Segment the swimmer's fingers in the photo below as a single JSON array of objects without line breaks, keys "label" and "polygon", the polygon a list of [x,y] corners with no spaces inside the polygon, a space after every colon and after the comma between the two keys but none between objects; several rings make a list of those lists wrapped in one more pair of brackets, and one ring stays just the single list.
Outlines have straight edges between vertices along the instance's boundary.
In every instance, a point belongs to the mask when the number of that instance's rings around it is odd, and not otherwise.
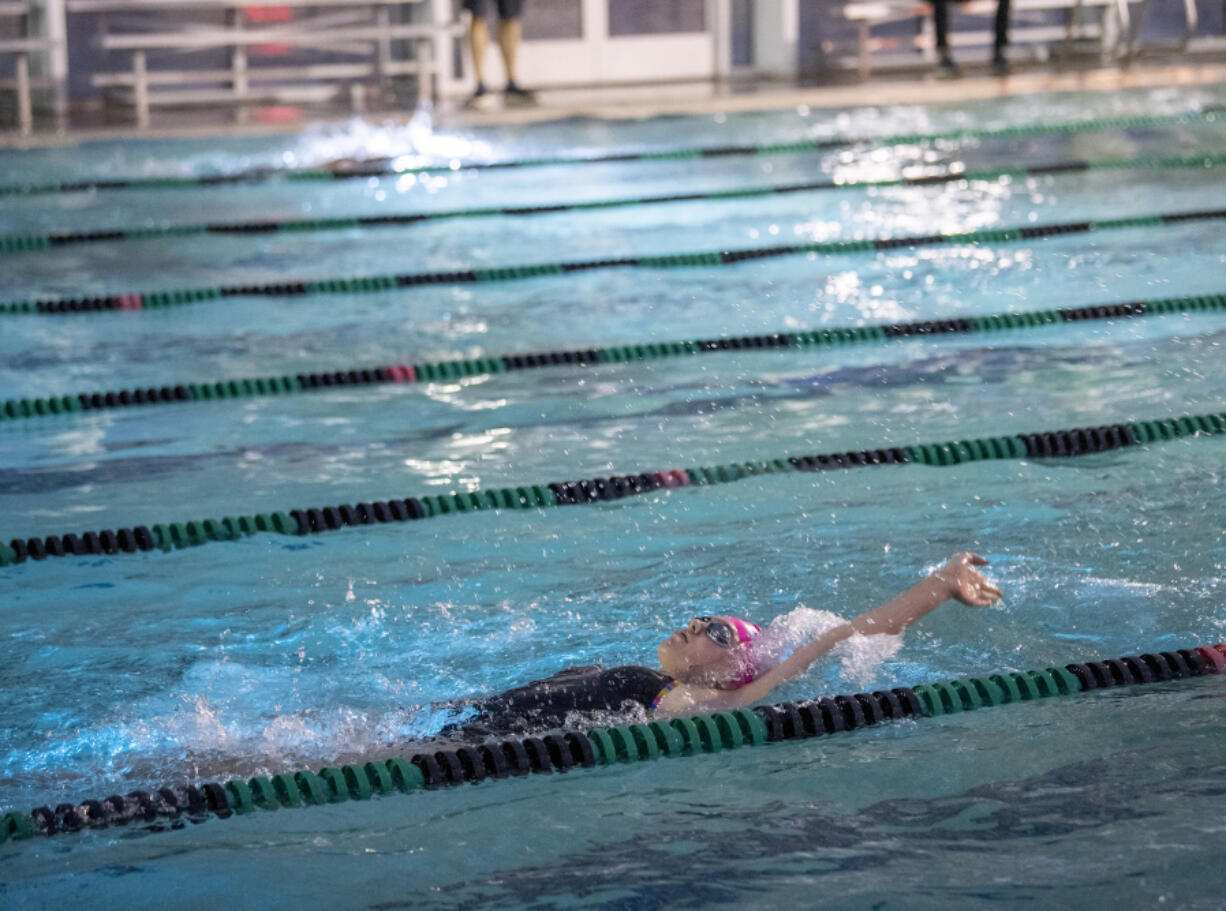
[{"label": "swimmer's fingers", "polygon": [[975,586],[983,590],[993,594],[997,597],[1001,597],[1003,594],[1000,589],[979,571],[972,569],[968,569],[969,576]]},{"label": "swimmer's fingers", "polygon": [[1003,597],[1002,591],[997,587],[979,574],[975,573],[977,579],[970,593],[970,599],[965,602],[974,606],[989,606]]},{"label": "swimmer's fingers", "polygon": [[989,564],[987,559],[980,555],[972,552],[957,552],[951,556],[947,562],[947,565],[959,565],[982,566]]},{"label": "swimmer's fingers", "polygon": [[998,591],[994,594],[984,590],[977,594],[971,602],[968,602],[973,606],[978,606],[983,607],[990,606],[998,602],[1002,596]]},{"label": "swimmer's fingers", "polygon": [[1000,589],[969,564],[968,555],[958,555],[964,559],[955,558],[935,576],[947,586],[949,597],[969,606],[988,606],[1003,596]]},{"label": "swimmer's fingers", "polygon": [[972,591],[967,593],[971,597],[965,602],[976,606],[987,606],[1002,598],[1003,592],[974,567],[985,566],[989,563],[987,559],[978,554],[967,552],[957,555],[957,559],[962,565],[969,580]]},{"label": "swimmer's fingers", "polygon": [[955,596],[956,600],[967,606],[985,607],[994,604],[999,600],[1000,596],[991,594],[985,591],[977,590],[977,591],[961,593]]}]

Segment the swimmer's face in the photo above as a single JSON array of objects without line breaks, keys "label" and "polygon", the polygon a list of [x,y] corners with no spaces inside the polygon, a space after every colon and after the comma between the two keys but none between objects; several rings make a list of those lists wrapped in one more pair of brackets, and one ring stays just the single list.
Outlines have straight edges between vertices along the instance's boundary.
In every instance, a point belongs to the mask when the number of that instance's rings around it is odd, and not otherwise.
[{"label": "swimmer's face", "polygon": [[734,628],[725,617],[694,618],[686,627],[676,631],[659,645],[657,651],[661,667],[665,673],[681,681],[717,686],[736,679],[742,673],[743,663],[738,651],[739,639]]}]

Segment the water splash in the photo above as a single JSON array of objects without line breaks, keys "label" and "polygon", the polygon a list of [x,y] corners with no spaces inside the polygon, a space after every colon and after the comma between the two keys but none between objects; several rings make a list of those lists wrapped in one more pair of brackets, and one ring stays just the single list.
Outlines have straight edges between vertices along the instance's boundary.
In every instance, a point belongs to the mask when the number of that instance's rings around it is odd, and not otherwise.
[{"label": "water splash", "polygon": [[[802,605],[785,614],[776,617],[753,643],[753,660],[760,673],[778,665],[787,659],[798,647],[847,622],[832,612],[809,608]],[[840,662],[839,673],[841,679],[857,686],[865,685],[874,678],[879,667],[898,652],[902,644],[902,636],[855,634],[836,645],[829,655]]]}]

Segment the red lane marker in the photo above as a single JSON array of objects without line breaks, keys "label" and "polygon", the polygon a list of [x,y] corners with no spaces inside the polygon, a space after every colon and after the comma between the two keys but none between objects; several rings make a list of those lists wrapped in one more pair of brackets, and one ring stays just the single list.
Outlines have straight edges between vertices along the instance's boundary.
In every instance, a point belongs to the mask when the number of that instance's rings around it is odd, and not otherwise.
[{"label": "red lane marker", "polygon": [[410,365],[394,365],[386,368],[394,382],[400,382],[411,383],[416,381],[416,374],[414,368]]},{"label": "red lane marker", "polygon": [[143,304],[141,294],[122,294],[117,296],[120,310],[139,310],[143,309]]},{"label": "red lane marker", "polygon": [[672,470],[656,473],[657,480],[666,488],[672,488],[689,486],[690,482],[688,475],[684,470]]},{"label": "red lane marker", "polygon": [[1203,657],[1207,663],[1213,667],[1215,673],[1222,673],[1226,672],[1226,652],[1220,651],[1221,645],[1215,648],[1209,647],[1198,647],[1193,650]]}]

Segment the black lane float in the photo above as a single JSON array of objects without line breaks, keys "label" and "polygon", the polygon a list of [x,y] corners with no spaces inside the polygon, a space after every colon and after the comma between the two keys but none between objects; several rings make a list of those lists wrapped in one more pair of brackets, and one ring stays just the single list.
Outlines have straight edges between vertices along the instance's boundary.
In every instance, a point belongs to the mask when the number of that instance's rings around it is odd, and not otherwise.
[{"label": "black lane float", "polygon": [[1133,686],[1226,673],[1226,643],[1103,660],[1094,660],[1022,672],[1007,672],[850,695],[839,695],[684,718],[586,730],[562,730],[471,745],[433,744],[407,756],[247,779],[170,786],[5,814],[0,819],[0,842],[117,826],[197,823],[211,817],[226,819],[262,811],[325,805],[429,788],[447,788],[464,784],[666,758],[688,757],[744,747],[836,734],[909,718],[917,719],[1124,686]]},{"label": "black lane float", "polygon": [[370,367],[198,383],[177,383],[154,387],[87,392],[57,396],[0,400],[0,421],[160,404],[180,404],[296,394],[335,388],[443,381],[549,367],[589,367],[714,353],[795,350],[951,334],[996,333],[1069,323],[1110,320],[1177,313],[1226,311],[1226,293],[1085,306],[855,327],[788,331],[747,336],[646,343]]},{"label": "black lane float", "polygon": [[704,192],[555,203],[526,206],[487,207],[309,219],[262,219],[132,228],[103,228],[53,231],[45,234],[0,235],[0,253],[30,252],[90,243],[215,234],[243,235],[344,230],[352,228],[402,227],[427,222],[465,218],[518,217],[683,202],[716,201],[875,186],[923,186],[962,181],[991,181],[1006,177],[1024,177],[1110,170],[1208,169],[1226,164],[1226,154],[1206,153],[1181,156],[1091,160],[1075,159],[1032,165],[970,171],[958,168],[929,169],[918,175],[876,179],[826,178],[822,180]]},{"label": "black lane float", "polygon": [[490,161],[449,161],[441,164],[399,167],[395,158],[358,162],[352,167],[291,169],[263,167],[228,173],[194,176],[132,177],[0,186],[0,197],[103,190],[208,188],[229,184],[252,184],[279,180],[294,181],[328,181],[404,175],[453,173],[460,170],[499,170],[591,164],[797,154],[861,145],[885,146],[980,139],[1007,139],[1064,133],[1177,126],[1188,124],[1226,122],[1226,110],[1213,105],[1201,109],[1171,114],[1119,116],[1057,122],[1041,122],[998,128],[858,137],[846,136],[762,144],[741,144],[610,153],[591,156],[552,156]]},{"label": "black lane float", "polygon": [[418,520],[459,513],[527,510],[610,501],[663,489],[724,484],[762,475],[909,464],[948,466],[987,460],[1074,457],[1180,438],[1226,435],[1226,412],[1052,431],[771,459],[589,479],[377,501],[237,516],[38,537],[16,538],[0,546],[0,567],[51,557],[166,551],[265,533],[304,536],[352,527]]},{"label": "black lane float", "polygon": [[1066,235],[1136,228],[1157,228],[1192,222],[1226,219],[1226,209],[1210,209],[1089,221],[1066,222],[998,228],[964,232],[780,245],[727,250],[510,265],[478,269],[308,279],[285,278],[265,283],[152,291],[131,291],[102,295],[89,294],[70,298],[19,300],[0,304],[0,314],[56,314],[107,311],[124,311],[171,307],[204,301],[253,296],[282,297],[345,293],[368,293],[428,285],[503,282],[614,268],[685,268],[724,266],[755,260],[804,254],[834,255],[963,244],[1008,243]]}]

